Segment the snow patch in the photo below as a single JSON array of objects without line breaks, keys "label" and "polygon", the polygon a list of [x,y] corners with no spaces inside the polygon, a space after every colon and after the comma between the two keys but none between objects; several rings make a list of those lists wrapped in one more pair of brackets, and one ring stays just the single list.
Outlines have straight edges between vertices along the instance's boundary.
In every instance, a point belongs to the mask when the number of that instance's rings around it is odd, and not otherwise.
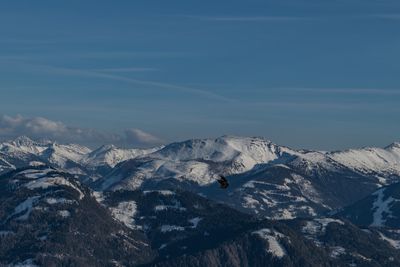
[{"label": "snow patch", "polygon": [[35,197],[30,197],[21,203],[16,207],[15,208],[13,214],[10,215],[9,218],[13,216],[21,213],[23,212],[25,213],[21,215],[16,219],[19,220],[26,220],[28,219],[33,207],[34,203],[36,203],[40,197],[41,196],[33,196]]},{"label": "snow patch", "polygon": [[137,212],[137,206],[135,201],[128,201],[124,202],[120,202],[117,207],[114,207],[110,208],[113,217],[117,220],[121,222],[128,227],[132,229],[136,228],[135,224],[134,217]]},{"label": "snow patch", "polygon": [[302,232],[308,234],[315,236],[316,235],[324,234],[326,230],[327,225],[331,223],[337,223],[341,225],[345,225],[343,224],[345,223],[340,220],[331,218],[322,218],[320,219],[315,219],[311,221],[307,221],[306,225],[302,228]]},{"label": "snow patch", "polygon": [[20,263],[17,263],[10,266],[12,267],[39,267],[38,265],[34,264],[33,259],[28,259]]},{"label": "snow patch", "polygon": [[255,231],[251,233],[257,235],[263,239],[268,241],[268,247],[267,252],[272,254],[274,256],[280,258],[284,257],[287,253],[284,247],[280,244],[278,240],[286,237],[286,236],[279,232],[266,228]]},{"label": "snow patch", "polygon": [[59,212],[58,210],[58,215],[59,215],[64,218],[70,217],[70,212],[67,210],[60,210]]},{"label": "snow patch", "polygon": [[38,161],[31,161],[30,163],[29,161],[29,166],[37,167],[38,166],[45,166],[45,163]]},{"label": "snow patch", "polygon": [[386,236],[380,232],[379,231],[380,238],[383,240],[387,241],[390,245],[396,249],[400,249],[400,240],[395,240],[390,238]]},{"label": "snow patch", "polygon": [[186,211],[186,208],[182,207],[180,202],[175,200],[175,204],[173,205],[156,205],[154,208],[155,211],[158,212],[156,211],[161,211],[165,210],[172,209],[180,211]]},{"label": "snow patch", "polygon": [[168,190],[146,190],[142,192],[144,193],[142,194],[146,195],[151,193],[155,193],[153,192],[166,196],[168,196],[176,194],[172,191]]},{"label": "snow patch", "polygon": [[96,200],[98,203],[102,203],[103,202],[105,198],[103,194],[103,192],[98,191],[94,191],[93,190],[92,195]]},{"label": "snow patch", "polygon": [[70,200],[63,198],[46,198],[45,200],[48,204],[52,205],[57,204],[71,204],[75,202],[74,200]]},{"label": "snow patch", "polygon": [[62,177],[44,177],[46,178],[42,178],[35,180],[34,180],[24,185],[26,187],[29,189],[33,190],[38,188],[47,189],[48,187],[64,185],[72,188],[78,192],[79,194],[79,199],[82,199],[84,196],[83,192],[77,187],[66,179]]},{"label": "snow patch", "polygon": [[185,229],[185,228],[181,226],[171,225],[162,225],[160,231],[163,233],[174,231],[184,231]]},{"label": "snow patch", "polygon": [[373,216],[373,221],[371,225],[377,227],[381,227],[385,225],[386,219],[384,219],[384,214],[388,214],[386,215],[389,216],[393,213],[390,211],[390,207],[392,203],[392,202],[396,201],[400,201],[399,200],[392,197],[391,196],[384,200],[384,194],[385,188],[383,188],[373,193],[373,195],[378,196],[373,204],[372,209],[374,211]]},{"label": "snow patch", "polygon": [[188,221],[193,224],[191,228],[197,228],[198,224],[203,218],[198,217],[194,217],[196,218],[190,219]]},{"label": "snow patch", "polygon": [[345,248],[344,248],[340,246],[334,246],[336,247],[331,247],[331,251],[330,255],[332,258],[336,258],[342,255],[346,254],[346,252]]},{"label": "snow patch", "polygon": [[39,170],[34,169],[30,169],[23,171],[19,172],[18,175],[22,175],[27,178],[32,179],[36,179],[41,178],[47,175],[49,172],[54,171],[54,169],[48,168],[49,169]]},{"label": "snow patch", "polygon": [[316,189],[315,189],[310,181],[301,176],[296,174],[291,174],[292,177],[296,183],[300,188],[302,195],[303,195],[315,203],[322,203],[321,199]]}]

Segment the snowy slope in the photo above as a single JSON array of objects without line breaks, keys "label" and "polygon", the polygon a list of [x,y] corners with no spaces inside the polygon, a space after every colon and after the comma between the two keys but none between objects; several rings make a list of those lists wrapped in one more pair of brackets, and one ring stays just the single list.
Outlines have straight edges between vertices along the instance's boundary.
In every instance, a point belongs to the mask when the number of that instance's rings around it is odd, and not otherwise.
[{"label": "snowy slope", "polygon": [[91,151],[89,148],[82,146],[73,144],[67,145],[62,145],[50,142],[37,142],[23,136],[9,142],[0,143],[0,152],[3,159],[7,158],[9,163],[16,162],[19,167],[28,166],[31,161],[41,161],[54,164],[58,167],[65,167],[67,162],[69,161],[77,163],[81,160],[83,156]]},{"label": "snowy slope", "polygon": [[74,144],[59,144],[55,142],[48,141],[44,142],[37,142],[23,136],[11,141],[0,143],[0,173],[22,167],[40,163],[49,164],[55,167],[65,169],[73,173],[82,175],[87,174],[94,178],[103,174],[97,170],[104,168],[108,171],[120,162],[157,151],[163,147],[159,147],[148,149],[126,149],[118,148],[112,145],[103,146],[93,151],[85,146]]},{"label": "snowy slope", "polygon": [[232,166],[230,174],[243,172],[249,170],[259,163],[266,163],[277,159],[281,157],[285,154],[295,154],[295,151],[285,147],[281,147],[263,138],[249,137],[224,136],[216,139],[195,139],[177,143],[172,143],[161,150],[150,155],[152,157],[172,161],[187,161],[191,160],[202,161],[210,161],[220,163],[230,163]]},{"label": "snowy slope", "polygon": [[32,140],[25,136],[22,136],[8,142],[0,143],[0,151],[2,151],[11,155],[37,154],[41,152],[46,149],[46,145],[49,143],[43,142],[36,142]]},{"label": "snowy slope", "polygon": [[113,145],[104,145],[88,154],[82,159],[81,163],[86,166],[90,168],[94,168],[104,166],[115,167],[119,163],[126,160],[131,159],[148,154],[152,153],[162,148],[163,147],[159,147],[147,149],[124,149],[118,148]]},{"label": "snowy slope", "polygon": [[55,164],[60,167],[64,168],[67,167],[67,164],[69,161],[78,164],[81,162],[84,156],[91,152],[89,148],[82,146],[73,144],[67,145],[61,145],[54,143],[52,143],[43,151],[39,155],[41,158],[45,159],[51,163]]},{"label": "snowy slope", "polygon": [[[92,151],[85,147],[77,145],[62,145],[50,142],[36,142],[24,137],[0,145],[0,171],[4,172],[19,167],[43,162],[89,179],[81,181],[93,183],[98,190],[143,189],[155,189],[167,187],[178,187],[202,193],[208,196],[233,205],[237,208],[272,218],[289,218],[301,216],[313,216],[324,210],[342,207],[368,195],[380,187],[398,180],[400,176],[400,144],[395,143],[385,148],[372,148],[356,149],[338,152],[328,152],[297,150],[277,145],[264,138],[224,136],[214,139],[194,139],[150,149],[122,149],[109,144]],[[222,198],[217,196],[219,188],[215,181],[221,175],[228,176],[231,184],[228,190],[231,196]]]},{"label": "snowy slope", "polygon": [[329,154],[330,158],[344,165],[364,173],[376,173],[387,176],[394,175],[400,175],[400,143],[394,143],[389,146],[385,148],[372,148],[354,149],[343,151],[337,152],[333,152]]},{"label": "snowy slope", "polygon": [[347,219],[358,225],[366,226],[381,227],[400,228],[400,183],[396,183],[385,187],[382,187],[365,198],[345,208],[337,214]]},{"label": "snowy slope", "polygon": [[172,178],[181,181],[192,182],[196,184],[204,186],[213,183],[220,174],[226,175],[243,173],[250,170],[259,164],[284,161],[299,153],[286,147],[281,147],[263,138],[224,136],[216,139],[195,139],[177,143],[173,143],[153,153],[126,162],[114,169],[112,173],[100,181],[100,188],[105,189],[113,189],[126,188],[135,189],[141,186],[145,182],[149,180],[163,180]]},{"label": "snowy slope", "polygon": [[[299,217],[312,217],[327,211],[336,209],[354,202],[366,196],[388,181],[380,176],[366,174],[359,169],[350,166],[348,161],[339,162],[333,159],[333,153],[327,152],[295,150],[276,145],[266,139],[257,138],[224,136],[216,139],[197,139],[171,144],[158,151],[126,161],[115,167],[110,174],[98,180],[96,185],[99,190],[121,190],[182,188],[203,194],[209,198],[220,201],[240,210],[260,216],[277,219],[287,219]],[[227,176],[230,183],[229,188],[222,193],[216,181],[220,174]]]}]

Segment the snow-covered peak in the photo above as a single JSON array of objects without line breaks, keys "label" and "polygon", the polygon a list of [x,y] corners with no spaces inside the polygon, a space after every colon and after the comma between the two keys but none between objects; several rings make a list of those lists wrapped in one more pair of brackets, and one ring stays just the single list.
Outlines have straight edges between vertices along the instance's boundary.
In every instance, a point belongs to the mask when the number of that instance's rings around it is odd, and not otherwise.
[{"label": "snow-covered peak", "polygon": [[387,150],[400,150],[400,142],[395,142],[391,144],[388,146],[384,148]]},{"label": "snow-covered peak", "polygon": [[237,158],[241,158],[245,161],[262,162],[267,162],[276,159],[283,150],[282,148],[265,139],[256,137],[246,137],[225,136],[214,139],[194,139],[170,144],[163,149],[151,155],[151,156],[158,157],[170,160],[201,160],[218,162],[231,161]]},{"label": "snow-covered peak", "polygon": [[25,136],[21,136],[11,141],[0,143],[0,154],[4,157],[3,159],[18,167],[28,166],[31,161],[35,161],[46,162],[58,167],[65,168],[69,162],[73,162],[73,165],[79,164],[83,156],[91,152],[89,148],[79,145],[74,144],[62,145],[55,142],[45,141],[47,142],[37,142],[32,140]]},{"label": "snow-covered peak", "polygon": [[42,152],[46,147],[46,145],[38,142],[36,142],[25,136],[21,136],[13,140],[6,142],[0,144],[0,150],[7,153],[16,154],[24,154],[28,153],[35,154]]},{"label": "snow-covered peak", "polygon": [[396,174],[400,174],[400,149],[397,142],[385,148],[376,148],[370,147],[359,149],[352,149],[348,150],[329,153],[329,157],[345,166],[349,167],[356,170],[367,173],[379,173]]},{"label": "snow-covered peak", "polygon": [[160,147],[158,147],[147,149],[126,149],[118,148],[113,145],[105,145],[89,153],[82,159],[82,163],[88,167],[94,168],[106,165],[106,166],[113,167],[119,163],[123,161],[152,153],[160,149]]},{"label": "snow-covered peak", "polygon": [[117,149],[117,147],[115,145],[111,144],[106,144],[108,145],[103,145],[96,149],[97,150],[92,151],[97,154],[104,153],[108,152],[108,151]]},{"label": "snow-covered peak", "polygon": [[91,152],[89,148],[82,146],[74,144],[67,145],[63,145],[52,143],[48,148],[41,152],[40,155],[41,157],[46,159],[50,162],[60,167],[65,167],[67,162],[71,161],[75,163],[79,163],[85,155]]},{"label": "snow-covered peak", "polygon": [[27,146],[35,144],[35,142],[33,140],[26,136],[20,136],[16,138],[12,141],[10,142],[18,146]]},{"label": "snow-covered peak", "polygon": [[110,188],[111,185],[114,189],[122,188],[135,188],[140,187],[145,180],[152,179],[158,179],[160,180],[172,178],[184,181],[191,181],[200,185],[206,185],[215,182],[215,178],[222,174],[224,175],[237,174],[250,170],[258,164],[266,164],[279,159],[288,158],[287,154],[292,155],[298,153],[288,148],[278,146],[263,138],[253,137],[244,137],[224,136],[214,139],[194,139],[170,144],[160,150],[140,158],[137,165],[135,160],[127,162],[116,168],[109,176],[104,178],[101,184],[101,188]]},{"label": "snow-covered peak", "polygon": [[[229,174],[240,173],[252,169],[256,164],[267,163],[276,160],[287,154],[297,154],[294,150],[276,145],[266,139],[257,137],[247,137],[223,136],[215,139],[194,139],[181,142],[173,143],[154,153],[147,157],[165,161],[170,165],[175,161],[176,169],[180,169],[179,162],[187,162],[191,161],[203,164],[210,164],[213,162],[220,166],[225,174]],[[191,171],[190,175],[194,175]],[[188,168],[193,171],[193,168]]]}]

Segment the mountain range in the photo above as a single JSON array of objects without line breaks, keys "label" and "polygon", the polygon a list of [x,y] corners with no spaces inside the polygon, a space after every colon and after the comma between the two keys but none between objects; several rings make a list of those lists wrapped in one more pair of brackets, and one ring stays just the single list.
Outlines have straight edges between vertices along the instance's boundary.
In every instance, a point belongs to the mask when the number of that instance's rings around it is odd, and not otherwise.
[{"label": "mountain range", "polygon": [[[14,266],[134,266],[140,265],[153,266],[400,266],[400,188],[398,184],[400,176],[400,143],[394,143],[384,148],[365,148],[331,152],[294,149],[276,144],[264,138],[224,136],[215,139],[194,139],[148,149],[129,149],[106,145],[94,150],[78,144],[60,144],[49,141],[34,141],[25,136],[0,144],[1,204],[0,211],[0,264]],[[217,180],[221,175],[227,177],[230,185],[226,190],[219,188]]]}]

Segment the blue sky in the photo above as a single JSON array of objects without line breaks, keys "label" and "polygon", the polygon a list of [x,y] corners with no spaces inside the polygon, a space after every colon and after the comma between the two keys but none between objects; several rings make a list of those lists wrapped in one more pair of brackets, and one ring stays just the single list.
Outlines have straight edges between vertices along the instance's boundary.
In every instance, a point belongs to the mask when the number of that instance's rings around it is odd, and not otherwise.
[{"label": "blue sky", "polygon": [[[400,139],[400,67],[400,1],[394,1],[207,1],[50,1],[2,1],[0,5],[0,115],[16,118],[17,114],[27,122],[31,118],[42,117],[76,129],[93,130],[110,133],[121,133],[127,129],[137,129],[166,142],[196,137],[214,137],[226,134],[263,136],[275,142],[299,148],[326,149],[337,149],[370,145],[383,146]],[[20,127],[16,130],[0,120],[0,138],[11,136],[29,128]]]}]

